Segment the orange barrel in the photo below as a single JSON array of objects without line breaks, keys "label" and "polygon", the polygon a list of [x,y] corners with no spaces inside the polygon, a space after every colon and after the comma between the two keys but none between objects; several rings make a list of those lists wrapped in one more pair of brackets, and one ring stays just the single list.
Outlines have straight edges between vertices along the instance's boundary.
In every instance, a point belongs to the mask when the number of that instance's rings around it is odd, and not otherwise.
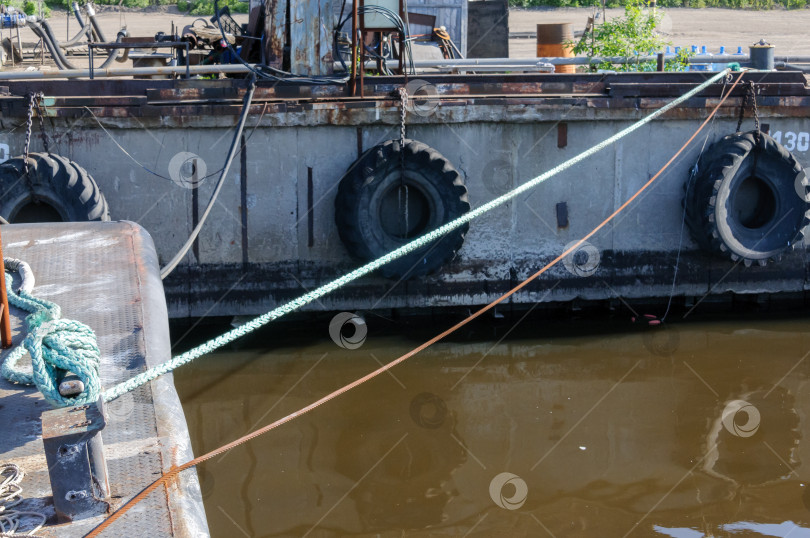
[{"label": "orange barrel", "polygon": [[[564,57],[566,58],[574,56],[570,46],[564,44],[573,40],[572,24],[568,23],[555,23],[553,24],[537,24],[537,57]],[[561,73],[575,73],[576,69],[576,65],[557,65],[554,72]]]}]

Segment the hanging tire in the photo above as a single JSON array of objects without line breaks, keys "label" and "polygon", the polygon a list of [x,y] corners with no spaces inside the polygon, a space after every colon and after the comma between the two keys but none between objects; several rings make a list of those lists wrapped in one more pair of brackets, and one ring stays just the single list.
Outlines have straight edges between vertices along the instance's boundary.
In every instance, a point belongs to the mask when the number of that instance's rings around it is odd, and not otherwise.
[{"label": "hanging tire", "polygon": [[733,261],[742,260],[748,267],[754,262],[764,266],[769,260],[777,260],[783,252],[802,240],[803,229],[809,222],[810,203],[806,194],[810,184],[802,167],[793,155],[767,134],[760,133],[758,142],[755,131],[726,136],[704,153],[686,184],[685,206],[688,226],[695,241],[707,252],[731,257]]},{"label": "hanging tire", "polygon": [[28,179],[24,178],[24,157],[15,157],[0,164],[0,215],[11,223],[36,222],[105,221],[110,220],[107,202],[96,183],[86,170],[74,162],[64,157],[50,153],[30,153],[28,159],[29,168]]},{"label": "hanging tire", "polygon": [[[420,142],[406,139],[404,147],[404,188],[401,183],[401,149],[399,141],[387,141],[368,150],[350,167],[341,180],[335,202],[336,222],[341,240],[354,257],[368,261],[379,258],[412,240],[461,216],[470,210],[466,187],[460,173],[439,152]],[[406,279],[431,274],[453,259],[462,245],[468,228],[466,224],[424,247],[387,264],[379,270],[388,278]]]}]

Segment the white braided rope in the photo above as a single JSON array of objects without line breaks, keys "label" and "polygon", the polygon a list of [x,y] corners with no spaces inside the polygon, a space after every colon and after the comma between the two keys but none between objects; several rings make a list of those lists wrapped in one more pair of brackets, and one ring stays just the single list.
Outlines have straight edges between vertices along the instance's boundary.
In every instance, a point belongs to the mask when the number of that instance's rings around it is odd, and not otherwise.
[{"label": "white braided rope", "polygon": [[29,265],[23,261],[15,258],[3,257],[3,263],[6,271],[11,272],[16,272],[21,275],[22,280],[19,287],[19,290],[29,293],[32,291],[35,284],[35,277]]},{"label": "white braided rope", "polygon": [[[47,518],[43,513],[32,511],[24,511],[13,509],[23,501],[21,497],[23,489],[20,484],[24,476],[23,472],[17,465],[9,463],[0,465],[0,538],[15,536],[32,536],[43,526]],[[34,527],[24,533],[18,532],[22,517],[36,518],[40,520]]]},{"label": "white braided rope", "polygon": [[593,155],[699,93],[713,83],[722,79],[729,73],[731,69],[726,69],[711,77],[703,83],[637,122],[580,154],[533,179],[450,222],[343,276],[253,319],[245,324],[175,357],[166,362],[103,392],[104,401],[109,401],[185,364],[232,342],[287,314],[292,312],[349,283],[378,269],[388,263],[423,247],[480,216],[496,208],[545,181]]}]

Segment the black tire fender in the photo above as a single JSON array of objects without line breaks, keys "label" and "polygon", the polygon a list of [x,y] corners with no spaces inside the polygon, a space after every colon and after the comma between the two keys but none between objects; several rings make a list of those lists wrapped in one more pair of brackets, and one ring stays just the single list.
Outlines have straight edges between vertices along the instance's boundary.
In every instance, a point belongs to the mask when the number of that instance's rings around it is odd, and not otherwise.
[{"label": "black tire fender", "polygon": [[85,169],[69,159],[52,153],[30,153],[28,157],[29,179],[24,178],[24,157],[20,156],[8,160],[0,164],[0,214],[10,222],[29,222],[36,221],[36,211],[31,213],[27,211],[33,204],[48,205],[48,211],[38,213],[56,213],[61,221],[110,221],[108,205],[96,182]]},{"label": "black tire fender", "polygon": [[[335,218],[341,240],[351,255],[362,260],[369,261],[379,258],[412,240],[461,216],[470,210],[466,186],[460,174],[444,156],[434,149],[418,141],[406,139],[403,149],[398,141],[391,140],[370,148],[349,168],[340,181],[335,203]],[[383,266],[379,271],[388,278],[406,279],[434,273],[454,258],[462,245],[469,226],[465,224],[430,244]],[[404,151],[405,190],[400,187],[401,157]],[[407,228],[404,209],[403,192],[408,201]],[[403,207],[402,215],[398,215],[398,207]],[[401,232],[394,231],[401,226]]]},{"label": "black tire fender", "polygon": [[804,228],[809,224],[810,202],[807,195],[808,179],[801,165],[792,154],[767,134],[752,131],[726,136],[711,146],[700,159],[685,186],[686,221],[693,238],[704,251],[730,258],[735,261],[742,260],[748,267],[754,262],[765,266],[769,260],[778,260],[785,251],[802,240]]}]

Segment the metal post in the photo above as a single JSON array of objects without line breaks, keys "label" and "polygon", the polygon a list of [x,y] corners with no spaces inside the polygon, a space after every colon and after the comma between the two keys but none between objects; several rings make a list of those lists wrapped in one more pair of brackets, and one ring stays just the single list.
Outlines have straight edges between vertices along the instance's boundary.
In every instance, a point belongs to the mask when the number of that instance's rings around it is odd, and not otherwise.
[{"label": "metal post", "polygon": [[774,46],[760,39],[760,42],[753,44],[749,47],[749,53],[751,65],[754,69],[761,70],[774,70]]},{"label": "metal post", "polygon": [[[0,340],[3,348],[9,348],[12,344],[12,337],[9,306],[6,287],[5,272],[3,269],[0,273]],[[0,237],[0,260],[3,260],[2,245],[2,240]]]},{"label": "metal post", "polygon": [[[405,67],[405,62],[404,58],[405,54],[405,36],[398,32],[399,42],[399,68],[400,74],[405,75],[405,81],[407,86],[407,75]],[[405,11],[406,9],[403,0],[399,0],[399,14],[407,32],[409,33],[410,29],[408,26],[408,18]]]},{"label": "metal post", "polygon": [[66,522],[95,516],[105,513],[109,507],[110,491],[101,435],[101,431],[105,425],[103,410],[103,400],[99,399],[98,403],[69,408],[61,408],[42,412],[42,437],[53,497],[53,503],[59,522]]},{"label": "metal post", "polygon": [[[360,30],[359,41],[358,45],[360,61],[359,84],[359,93],[361,98],[364,98],[364,82],[365,60],[365,21],[364,12],[359,14],[360,19],[359,22]],[[353,4],[364,4],[363,0],[353,0]]]},{"label": "metal post", "polygon": [[[19,30],[19,24],[15,23],[16,35],[17,40],[18,48],[21,54],[21,58],[23,58],[24,59],[22,55],[23,54],[23,50],[20,33]],[[12,57],[13,55],[13,45],[12,48]]]},{"label": "metal post", "polygon": [[352,18],[351,59],[352,64],[351,67],[351,75],[349,84],[350,96],[353,97],[356,95],[357,73],[357,48],[358,44],[357,39],[358,11],[358,6],[357,4],[358,0],[352,0]]},{"label": "metal post", "polygon": [[663,52],[661,52],[657,54],[657,71],[661,72],[665,71],[665,56]]},{"label": "metal post", "polygon": [[88,43],[89,65],[89,78],[92,80],[94,77],[94,55],[93,51],[94,49],[91,36],[93,32],[88,32]]}]

